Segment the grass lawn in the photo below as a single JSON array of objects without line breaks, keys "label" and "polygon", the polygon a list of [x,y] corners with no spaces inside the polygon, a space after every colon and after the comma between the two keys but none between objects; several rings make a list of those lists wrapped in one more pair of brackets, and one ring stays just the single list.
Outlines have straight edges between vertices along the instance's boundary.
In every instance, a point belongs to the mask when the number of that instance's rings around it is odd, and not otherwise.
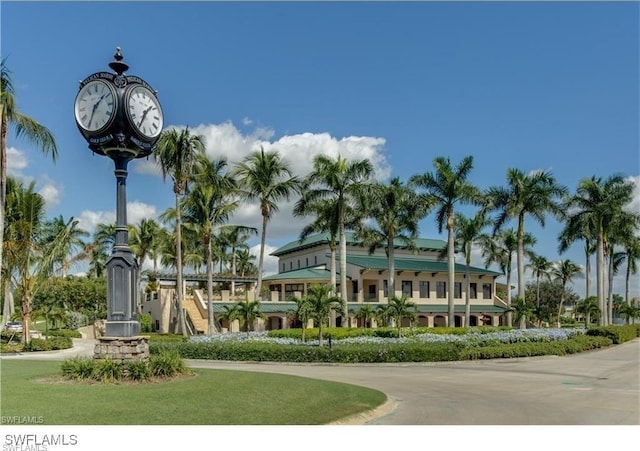
[{"label": "grass lawn", "polygon": [[386,401],[386,396],[381,392],[364,387],[292,376],[234,371],[197,369],[196,375],[168,382],[114,385],[91,383],[60,382],[60,361],[20,361],[2,360],[0,364],[0,412],[2,416],[43,417],[44,424],[53,425],[292,425],[324,424],[377,407]]}]

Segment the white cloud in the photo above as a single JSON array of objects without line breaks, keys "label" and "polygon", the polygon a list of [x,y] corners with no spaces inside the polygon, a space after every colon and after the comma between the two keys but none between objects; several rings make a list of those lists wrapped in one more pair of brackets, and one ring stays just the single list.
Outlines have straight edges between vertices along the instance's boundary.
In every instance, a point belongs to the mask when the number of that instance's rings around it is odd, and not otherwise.
[{"label": "white cloud", "polygon": [[80,215],[79,220],[78,227],[92,234],[94,233],[95,229],[98,224],[110,224],[115,223],[116,219],[115,211],[97,211],[83,210]]},{"label": "white cloud", "polygon": [[634,184],[634,188],[632,201],[626,206],[628,211],[640,213],[640,176],[631,176],[626,178],[626,181]]},{"label": "white cloud", "polygon": [[147,204],[137,201],[127,202],[127,222],[133,225],[137,224],[143,219],[157,219],[157,210],[155,206]]},{"label": "white cloud", "polygon": [[[269,254],[277,249],[277,247],[271,246],[267,243],[265,246],[265,251],[263,267],[263,276],[267,276],[278,273],[278,257],[270,256]],[[256,257],[254,262],[257,268],[259,262],[260,244],[250,247],[250,253]]]},{"label": "white cloud", "polygon": [[43,186],[39,189],[38,193],[44,198],[47,209],[53,208],[59,204],[61,200],[62,189],[59,184],[50,179],[48,176],[44,176],[40,182]]},{"label": "white cloud", "polygon": [[6,149],[7,167],[6,169],[8,177],[9,176],[22,179],[24,177],[22,172],[28,165],[28,161],[25,153],[13,147],[9,147]]}]

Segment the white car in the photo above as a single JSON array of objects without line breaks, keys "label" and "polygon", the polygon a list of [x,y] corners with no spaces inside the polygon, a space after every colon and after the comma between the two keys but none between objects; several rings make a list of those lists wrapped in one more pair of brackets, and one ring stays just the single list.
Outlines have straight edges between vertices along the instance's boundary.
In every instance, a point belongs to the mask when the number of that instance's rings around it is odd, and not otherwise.
[{"label": "white car", "polygon": [[18,321],[10,321],[5,324],[4,329],[5,331],[21,333],[23,331],[23,327],[22,322]]}]

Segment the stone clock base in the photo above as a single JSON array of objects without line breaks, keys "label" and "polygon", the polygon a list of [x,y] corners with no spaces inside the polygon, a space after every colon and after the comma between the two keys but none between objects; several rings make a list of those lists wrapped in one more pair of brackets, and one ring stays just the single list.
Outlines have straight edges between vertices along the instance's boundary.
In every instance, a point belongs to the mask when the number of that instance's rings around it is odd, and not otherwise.
[{"label": "stone clock base", "polygon": [[94,359],[110,359],[114,361],[124,363],[132,361],[147,361],[149,358],[149,347],[148,343],[149,337],[145,336],[119,337],[109,337],[105,336],[97,339],[98,343],[94,347]]}]

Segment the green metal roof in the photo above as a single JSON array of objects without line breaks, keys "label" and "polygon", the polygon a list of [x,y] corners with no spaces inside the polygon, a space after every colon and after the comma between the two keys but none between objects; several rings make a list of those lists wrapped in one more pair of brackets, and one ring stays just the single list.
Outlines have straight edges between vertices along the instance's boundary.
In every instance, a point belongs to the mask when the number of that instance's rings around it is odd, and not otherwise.
[{"label": "green metal roof", "polygon": [[[266,314],[271,313],[282,313],[296,309],[296,304],[292,302],[260,302],[260,308],[261,312]],[[448,313],[448,304],[416,304],[416,309],[418,313]],[[494,313],[501,314],[506,311],[504,308],[493,305],[475,305],[471,304],[471,313]],[[362,307],[368,305],[375,309],[379,306],[387,304],[381,303],[348,303],[348,309],[350,313],[355,313]],[[213,309],[215,313],[223,313],[223,306],[228,306],[230,307],[238,303],[225,303],[213,302]],[[454,305],[454,312],[463,314],[465,311],[465,305]]]},{"label": "green metal roof", "polygon": [[263,278],[263,281],[280,280],[315,280],[330,281],[330,272],[328,269],[316,267],[304,268],[302,269],[284,272],[268,276]]},{"label": "green metal roof", "polygon": [[[448,272],[448,263],[444,260],[432,260],[409,258],[395,258],[395,271],[435,272]],[[386,257],[365,256],[347,255],[347,263],[367,269],[384,270],[388,270],[388,262]],[[503,273],[492,271],[487,269],[470,266],[470,273],[484,275],[499,276]],[[465,265],[455,263],[455,273],[464,273],[466,269]]]},{"label": "green metal roof", "polygon": [[[270,254],[274,256],[279,256],[305,249],[320,246],[324,246],[329,244],[330,233],[319,234],[313,235],[303,240],[299,240],[293,241],[281,247]],[[446,248],[446,242],[442,240],[437,240],[420,238],[415,240],[418,250],[429,251],[440,250]],[[347,245],[361,245],[361,241],[355,240],[355,232],[346,232]],[[397,249],[405,249],[406,245],[397,239],[394,244]],[[339,236],[336,236],[336,243],[339,243]]]}]

